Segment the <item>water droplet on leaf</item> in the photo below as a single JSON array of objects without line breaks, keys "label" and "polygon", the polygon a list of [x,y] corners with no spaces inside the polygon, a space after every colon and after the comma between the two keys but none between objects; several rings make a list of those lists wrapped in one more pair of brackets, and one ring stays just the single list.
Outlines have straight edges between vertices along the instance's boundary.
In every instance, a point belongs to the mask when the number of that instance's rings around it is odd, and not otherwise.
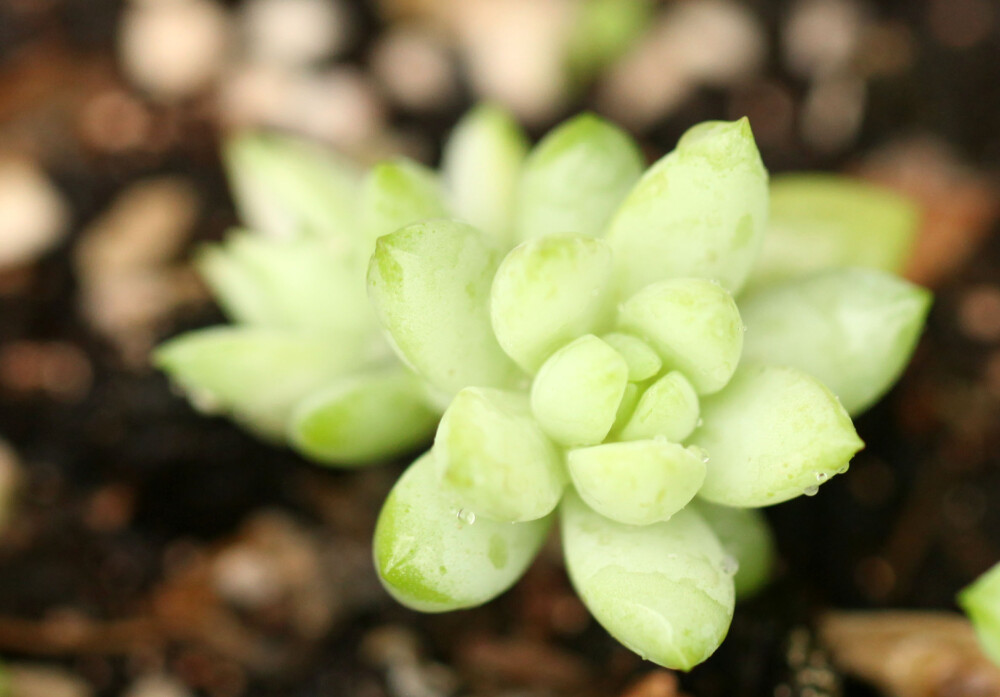
[{"label": "water droplet on leaf", "polygon": [[813,496],[817,494],[819,490],[819,486],[808,486],[803,490],[803,494],[807,496]]}]

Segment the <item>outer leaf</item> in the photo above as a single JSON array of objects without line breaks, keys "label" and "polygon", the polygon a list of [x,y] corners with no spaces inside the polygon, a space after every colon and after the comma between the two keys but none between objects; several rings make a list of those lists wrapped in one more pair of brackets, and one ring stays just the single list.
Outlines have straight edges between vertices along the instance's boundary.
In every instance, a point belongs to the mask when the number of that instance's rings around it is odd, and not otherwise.
[{"label": "outer leaf", "polygon": [[552,439],[567,447],[594,445],[603,441],[613,426],[628,380],[628,367],[623,357],[594,335],[586,335],[557,351],[541,368],[533,383],[531,393],[531,408],[540,425]]},{"label": "outer leaf", "polygon": [[187,392],[195,405],[206,410],[228,412],[255,431],[272,438],[282,438],[292,409],[299,400],[331,380],[360,366],[365,358],[358,349],[345,343],[337,345],[316,337],[258,328],[217,327],[184,334],[161,345],[154,354],[154,362]]},{"label": "outer leaf", "polygon": [[677,371],[671,371],[647,388],[640,397],[631,417],[620,433],[621,440],[639,440],[661,437],[673,442],[682,442],[692,433],[696,426],[699,416],[699,401],[694,389],[684,376]]},{"label": "outer leaf", "polygon": [[363,265],[367,264],[378,238],[411,224],[427,220],[446,217],[448,213],[444,198],[444,193],[434,172],[419,164],[405,158],[399,158],[392,161],[380,163],[373,167],[365,181],[362,192],[362,221],[365,232],[366,242],[359,257]]},{"label": "outer leaf", "polygon": [[513,246],[513,218],[517,188],[523,163],[528,151],[528,140],[516,120],[501,108],[491,105],[481,105],[472,109],[457,125],[444,148],[442,170],[452,209],[457,217],[469,222],[497,240],[503,249]]},{"label": "outer leaf", "polygon": [[703,483],[706,469],[700,453],[663,440],[646,440],[623,443],[610,443],[573,450],[568,453],[568,468],[577,492],[584,501],[597,512],[615,521],[632,525],[647,525],[669,519],[691,501]]},{"label": "outer leaf", "polygon": [[919,212],[912,201],[881,187],[840,175],[819,173],[796,173],[774,177],[770,192],[770,221],[760,257],[753,270],[751,283],[755,286],[768,284],[830,268],[850,266],[868,267],[893,272],[901,271],[909,255],[919,225]]},{"label": "outer leaf", "polygon": [[692,276],[717,280],[734,294],[741,288],[757,255],[765,230],[768,202],[767,177],[748,122],[745,118],[735,122],[706,122],[691,129],[681,138],[676,149],[653,166],[630,193],[612,220],[607,239],[615,252],[619,284],[626,296],[651,283],[667,278]]},{"label": "outer leaf", "polygon": [[341,377],[328,387],[308,397],[295,409],[289,428],[289,439],[300,452],[319,462],[338,465],[359,465],[386,460],[411,452],[431,439],[439,414],[428,406],[422,386],[414,376],[399,367]]},{"label": "outer leaf", "polygon": [[733,582],[724,551],[710,528],[691,507],[681,510],[668,521],[646,526],[631,526],[611,521],[594,512],[573,494],[568,492],[561,507],[563,544],[568,568],[573,585],[594,617],[620,642],[644,658],[671,669],[688,670],[710,656],[724,639],[730,624],[734,607]]},{"label": "outer leaf", "polygon": [[743,342],[743,325],[733,297],[722,287],[710,281],[692,278],[663,281],[653,284],[631,297],[620,309],[619,320],[621,326],[643,337],[660,353],[667,367],[680,369],[699,393],[708,394],[719,390],[727,383],[739,363]]},{"label": "outer leaf", "polygon": [[975,628],[981,645],[986,653],[994,663],[1000,664],[1000,564],[997,564],[958,594],[958,603],[970,618]]},{"label": "outer leaf", "polygon": [[267,236],[287,239],[301,234],[316,235],[350,244],[355,237],[357,197],[361,173],[346,160],[294,138],[275,135],[244,135],[229,138],[224,148],[224,160],[242,221],[250,228]]},{"label": "outer leaf", "polygon": [[690,441],[706,450],[710,457],[707,476],[699,496],[713,502],[738,507],[756,507],[776,504],[806,493],[814,493],[820,484],[846,468],[852,456],[863,446],[847,413],[833,394],[815,379],[793,368],[751,365],[741,368],[723,391],[702,401],[703,426],[694,433]]},{"label": "outer leaf", "polygon": [[656,375],[662,367],[662,361],[659,355],[647,344],[633,335],[621,332],[613,332],[600,337],[625,358],[629,368],[629,382],[642,382]]},{"label": "outer leaf", "polygon": [[551,523],[551,517],[519,524],[501,523],[469,516],[462,508],[459,496],[448,487],[442,487],[436,475],[432,455],[427,454],[416,461],[395,485],[379,516],[374,539],[374,555],[377,569],[383,585],[398,601],[411,608],[426,612],[440,612],[470,607],[487,602],[506,590],[522,575],[544,540]]},{"label": "outer leaf", "polygon": [[528,156],[519,190],[517,213],[517,232],[521,240],[562,232],[594,236],[602,234],[612,214],[641,175],[643,164],[641,154],[629,135],[617,127],[591,114],[584,114],[566,122],[549,133]]},{"label": "outer leaf", "polygon": [[897,379],[907,364],[922,330],[931,299],[928,291],[880,271],[864,269],[839,269],[769,287],[751,295],[741,302],[742,315],[749,328],[745,341],[744,354],[748,360],[796,367],[816,377],[832,390],[851,414],[858,414],[880,398]]},{"label": "outer leaf", "polygon": [[245,232],[230,234],[225,244],[205,247],[198,259],[198,267],[229,316],[239,322],[277,328],[323,332],[353,341],[359,341],[370,336],[374,339],[377,327],[362,284],[348,254],[322,239],[273,240]]},{"label": "outer leaf", "polygon": [[398,354],[437,390],[449,397],[468,385],[504,387],[514,383],[518,371],[497,343],[490,325],[488,302],[492,279],[499,261],[499,254],[479,231],[465,224],[442,220],[412,225],[379,239],[368,273],[369,296],[381,323],[393,340]]},{"label": "outer leaf", "polygon": [[528,400],[524,394],[493,389],[469,387],[460,391],[446,411],[438,429],[433,451],[441,478],[457,491],[466,509],[500,522],[519,522],[541,518],[552,512],[561,497],[565,479],[561,455],[539,427],[532,416]]},{"label": "outer leaf", "polygon": [[554,351],[572,339],[596,330],[609,321],[610,304],[611,251],[602,240],[576,235],[558,235],[525,242],[509,253],[498,269],[491,291],[491,310],[492,324],[498,341],[507,354],[528,372],[535,372]]},{"label": "outer leaf", "polygon": [[762,589],[771,579],[775,557],[775,545],[770,525],[760,509],[730,507],[713,504],[702,500],[695,500],[696,509],[711,526],[726,552],[734,558],[738,567],[734,579],[737,600],[749,598]]}]

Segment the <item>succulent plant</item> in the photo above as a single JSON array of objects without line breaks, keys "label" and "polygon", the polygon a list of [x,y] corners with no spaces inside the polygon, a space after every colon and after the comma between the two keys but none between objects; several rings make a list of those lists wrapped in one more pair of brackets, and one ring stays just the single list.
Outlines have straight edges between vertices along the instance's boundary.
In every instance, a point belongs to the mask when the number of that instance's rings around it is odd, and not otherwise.
[{"label": "succulent plant", "polygon": [[551,132],[531,152],[515,123],[492,107],[479,107],[462,122],[445,148],[442,176],[404,160],[378,165],[363,178],[345,165],[275,141],[239,140],[232,152],[235,189],[249,224],[273,235],[242,233],[203,254],[200,266],[237,325],[185,335],[161,347],[157,359],[195,398],[219,405],[263,435],[286,438],[310,458],[347,465],[383,459],[413,449],[434,432],[433,447],[405,471],[385,502],[375,533],[374,556],[383,585],[402,603],[422,611],[445,611],[482,604],[509,588],[530,564],[558,516],[569,577],[590,611],[624,645],[660,665],[687,670],[709,656],[726,636],[736,599],[756,591],[768,578],[773,543],[760,508],[818,491],[863,446],[850,419],[885,393],[908,362],[929,306],[929,293],[894,276],[914,231],[912,206],[890,194],[842,180],[798,176],[775,183],[771,231],[785,242],[767,246],[769,181],[747,121],[702,123],[686,132],[674,150],[643,173],[643,156],[626,133],[591,114],[574,118]]}]

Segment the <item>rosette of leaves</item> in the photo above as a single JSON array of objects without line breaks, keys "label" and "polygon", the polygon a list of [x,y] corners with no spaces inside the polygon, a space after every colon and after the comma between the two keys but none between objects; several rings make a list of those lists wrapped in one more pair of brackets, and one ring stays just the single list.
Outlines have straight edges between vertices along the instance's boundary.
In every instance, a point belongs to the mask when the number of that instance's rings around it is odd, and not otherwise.
[{"label": "rosette of leaves", "polygon": [[444,177],[404,157],[381,163],[366,172],[350,162],[301,141],[279,135],[239,135],[228,142],[225,153],[232,189],[245,229],[232,231],[224,243],[204,246],[195,264],[233,324],[192,331],[160,345],[153,358],[201,411],[226,414],[262,438],[287,443],[311,459],[335,466],[355,466],[388,460],[429,443],[445,401],[393,355],[366,297],[365,274],[376,238],[414,221],[452,216],[468,218],[508,247],[513,178],[527,151],[527,140],[515,122],[504,112],[485,105],[472,111],[452,137]]},{"label": "rosette of leaves", "polygon": [[[384,504],[375,534],[374,557],[383,584],[396,599],[417,610],[440,612],[482,604],[510,587],[530,564],[557,518],[570,579],[590,612],[614,637],[643,657],[669,668],[688,669],[710,656],[728,632],[736,598],[754,592],[767,579],[773,544],[760,508],[816,492],[821,484],[844,470],[862,445],[851,420],[889,389],[909,359],[927,313],[930,294],[883,270],[899,265],[901,255],[915,226],[911,207],[892,196],[837,179],[795,178],[776,184],[771,228],[799,245],[764,249],[769,207],[769,181],[747,121],[703,123],[686,132],[673,151],[644,172],[640,152],[624,132],[592,116],[581,116],[552,131],[515,169],[482,168],[486,159],[457,146],[447,170],[461,192],[458,219],[420,221],[378,238],[367,275],[370,300],[395,352],[445,408],[431,449],[406,470]],[[511,215],[481,216],[482,211],[504,211],[499,194],[513,192]],[[821,249],[831,268],[807,250]]]}]

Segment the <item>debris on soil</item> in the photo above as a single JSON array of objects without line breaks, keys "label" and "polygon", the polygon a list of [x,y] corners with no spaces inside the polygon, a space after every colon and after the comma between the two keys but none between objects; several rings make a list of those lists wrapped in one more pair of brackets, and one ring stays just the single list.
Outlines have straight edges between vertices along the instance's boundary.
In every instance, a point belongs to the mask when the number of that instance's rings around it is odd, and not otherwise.
[{"label": "debris on soil", "polygon": [[991,662],[981,650],[971,623],[964,616],[942,612],[922,612],[884,611],[878,612],[830,613],[821,618],[819,631],[837,666],[849,674],[872,683],[886,694],[896,697],[952,697],[956,695],[1000,695],[1000,668]]},{"label": "debris on soil", "polygon": [[70,212],[66,200],[36,164],[29,161],[6,158],[0,159],[0,270],[29,264],[59,244],[66,235]]},{"label": "debris on soil", "polygon": [[950,147],[936,139],[923,137],[893,143],[867,156],[858,171],[861,176],[896,190],[914,199],[923,209],[923,224],[906,272],[907,277],[919,284],[936,287],[948,278],[975,253],[1000,216],[1000,184],[988,175],[977,172],[959,158]]},{"label": "debris on soil", "polygon": [[108,210],[84,231],[74,257],[80,284],[81,311],[96,331],[108,339],[117,348],[126,364],[138,368],[148,364],[148,354],[164,320],[180,306],[200,301],[206,295],[190,268],[180,260],[197,218],[200,203],[198,195],[190,183],[175,177],[163,177],[136,183],[123,191]]}]

